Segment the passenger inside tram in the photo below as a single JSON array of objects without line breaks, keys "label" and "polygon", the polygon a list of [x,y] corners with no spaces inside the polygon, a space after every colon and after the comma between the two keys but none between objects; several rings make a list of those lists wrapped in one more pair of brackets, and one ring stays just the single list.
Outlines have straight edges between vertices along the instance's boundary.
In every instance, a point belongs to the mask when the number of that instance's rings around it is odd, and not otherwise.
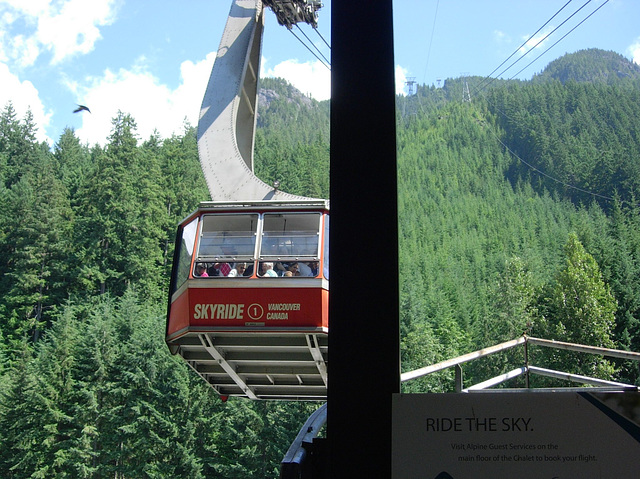
[{"label": "passenger inside tram", "polygon": [[262,262],[261,265],[261,276],[264,277],[278,277],[277,273],[275,272],[273,268],[274,266],[272,262]]},{"label": "passenger inside tram", "polygon": [[[288,213],[284,214],[266,213],[262,216],[257,214],[211,214],[202,216],[202,224],[196,257],[196,265],[200,264],[204,266],[206,275],[201,275],[194,269],[193,277],[223,278],[228,277],[255,277],[254,266],[258,268],[258,277],[317,277],[322,273],[326,277],[328,271],[319,271],[320,241],[321,214],[317,213]],[[325,259],[323,263],[326,270],[328,265],[328,241],[325,241],[324,250]],[[323,228],[328,235],[328,217]],[[264,269],[264,263],[272,265]],[[198,226],[194,222],[194,229]]]},{"label": "passenger inside tram", "polygon": [[247,277],[249,277],[253,276],[254,268],[254,263],[252,262],[250,263],[248,263],[246,268],[242,276]]},{"label": "passenger inside tram", "polygon": [[195,267],[195,270],[194,275],[198,277],[207,277],[210,275],[208,275],[206,267],[204,263],[197,263]]},{"label": "passenger inside tram", "polygon": [[[228,263],[224,262],[218,262],[220,263],[216,263],[210,268],[210,275],[217,276],[224,276],[224,277],[228,276],[232,268],[232,265]],[[211,270],[212,268],[213,270],[212,272]]]},{"label": "passenger inside tram", "polygon": [[[284,276],[300,276],[299,265],[298,261],[293,263],[290,263],[286,269]],[[291,274],[286,274],[289,273]]]},{"label": "passenger inside tram", "polygon": [[235,264],[235,267],[232,268],[227,276],[228,277],[234,277],[243,276],[245,272],[246,268],[246,263],[242,262],[240,262]]},{"label": "passenger inside tram", "polygon": [[317,263],[315,269],[316,272],[314,274],[314,269],[309,265],[312,263],[308,263],[300,262],[298,266],[299,274],[301,276],[306,277],[317,276]]},{"label": "passenger inside tram", "polygon": [[[261,262],[259,277],[316,277],[318,273],[318,262]],[[222,277],[249,277],[253,275],[253,263],[242,262],[234,263],[228,263],[216,263],[209,265],[205,263],[196,263],[194,270],[194,277],[199,278]]]}]

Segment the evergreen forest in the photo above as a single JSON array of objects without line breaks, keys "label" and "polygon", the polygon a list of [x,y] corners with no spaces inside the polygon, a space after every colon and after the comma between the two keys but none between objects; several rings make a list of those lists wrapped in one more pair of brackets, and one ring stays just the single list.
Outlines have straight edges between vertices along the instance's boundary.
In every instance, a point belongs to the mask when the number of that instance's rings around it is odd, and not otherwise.
[{"label": "evergreen forest", "polygon": [[[36,141],[36,127],[30,112],[20,119],[10,102],[0,111],[0,476],[8,478],[277,478],[281,458],[317,403],[223,400],[180,359],[171,355],[163,340],[175,226],[209,196],[198,161],[195,127],[186,123],[182,133],[168,138],[139,138],[134,117],[120,111],[103,146],[83,144],[72,129],[66,129],[53,146]],[[442,88],[420,85],[414,95],[397,97],[400,316],[402,368],[405,372],[528,334],[536,337],[640,352],[640,68],[615,52],[586,50],[558,58],[530,81],[494,81],[478,77],[448,79]],[[281,79],[262,79],[255,157],[257,175],[267,182],[280,181],[283,191],[314,197],[329,197],[329,103],[311,100]],[[530,354],[539,366],[640,385],[637,363],[534,350]],[[522,365],[522,352],[511,350],[465,367],[465,384],[478,382]],[[404,392],[452,392],[453,372],[447,371],[403,384]],[[535,387],[553,384],[549,378],[536,378]]]}]

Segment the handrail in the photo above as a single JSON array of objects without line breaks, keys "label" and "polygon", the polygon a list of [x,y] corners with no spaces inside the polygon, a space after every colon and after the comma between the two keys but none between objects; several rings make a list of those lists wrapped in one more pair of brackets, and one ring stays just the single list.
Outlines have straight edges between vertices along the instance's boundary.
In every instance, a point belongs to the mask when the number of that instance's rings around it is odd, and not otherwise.
[{"label": "handrail", "polygon": [[529,365],[528,370],[532,373],[544,376],[573,381],[598,386],[605,386],[625,388],[631,386],[629,384],[610,381],[574,374],[553,370]]},{"label": "handrail", "polygon": [[553,340],[549,340],[532,337],[526,337],[529,343],[546,347],[583,352],[587,353],[632,360],[640,361],[640,353],[636,352],[619,350],[585,345],[581,345]]},{"label": "handrail", "polygon": [[303,464],[307,455],[307,451],[304,446],[312,443],[326,421],[327,415],[327,403],[324,403],[309,417],[303,426],[281,462],[280,473],[280,479],[298,479],[303,477]]},{"label": "handrail", "polygon": [[637,386],[564,372],[537,367],[528,364],[528,351],[526,347],[530,344],[545,347],[579,352],[636,361],[640,361],[640,353],[578,344],[532,337],[524,335],[522,337],[493,346],[479,350],[448,360],[401,374],[401,383],[480,358],[522,345],[524,345],[526,357],[525,366],[516,369],[464,389],[458,386],[462,392],[468,392],[482,390],[496,385],[523,374],[534,374],[568,380],[601,387],[610,387],[639,389]]},{"label": "handrail", "polygon": [[528,367],[520,367],[522,368],[517,368],[502,375],[477,384],[468,388],[462,390],[461,392],[465,392],[484,389],[491,387],[516,377],[526,373],[526,372],[530,370]]},{"label": "handrail", "polygon": [[527,337],[523,337],[486,348],[463,355],[453,359],[443,361],[430,366],[425,367],[404,373],[401,374],[401,382],[404,382],[445,369],[460,364],[512,348],[524,343],[525,343]]}]

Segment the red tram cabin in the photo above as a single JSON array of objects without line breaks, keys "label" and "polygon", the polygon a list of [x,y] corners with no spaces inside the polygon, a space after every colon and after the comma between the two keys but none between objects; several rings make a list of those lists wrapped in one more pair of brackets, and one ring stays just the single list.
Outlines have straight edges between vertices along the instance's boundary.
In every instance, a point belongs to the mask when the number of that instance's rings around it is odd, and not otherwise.
[{"label": "red tram cabin", "polygon": [[326,200],[206,202],[180,224],[177,233],[167,318],[166,341],[172,353],[179,354],[222,396],[243,396],[255,399],[299,399],[322,400],[326,398],[329,273],[329,206]]}]

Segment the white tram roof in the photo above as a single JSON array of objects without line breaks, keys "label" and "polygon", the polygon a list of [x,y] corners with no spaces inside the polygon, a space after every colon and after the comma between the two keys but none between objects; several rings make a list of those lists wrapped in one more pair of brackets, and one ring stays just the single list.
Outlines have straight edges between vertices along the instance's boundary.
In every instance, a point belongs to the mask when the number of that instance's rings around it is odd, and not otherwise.
[{"label": "white tram roof", "polygon": [[190,214],[179,223],[184,225],[202,212],[231,211],[237,211],[239,212],[261,210],[259,211],[290,211],[316,209],[323,209],[329,211],[329,207],[330,201],[326,199],[298,199],[290,200],[260,200],[238,201],[206,201],[199,204],[198,209]]},{"label": "white tram roof", "polygon": [[261,200],[239,201],[207,201],[199,203],[198,211],[207,210],[215,211],[218,210],[231,210],[235,209],[242,210],[248,209],[271,210],[293,210],[316,209],[324,209],[329,210],[329,200],[325,199],[297,199],[293,200]]}]

